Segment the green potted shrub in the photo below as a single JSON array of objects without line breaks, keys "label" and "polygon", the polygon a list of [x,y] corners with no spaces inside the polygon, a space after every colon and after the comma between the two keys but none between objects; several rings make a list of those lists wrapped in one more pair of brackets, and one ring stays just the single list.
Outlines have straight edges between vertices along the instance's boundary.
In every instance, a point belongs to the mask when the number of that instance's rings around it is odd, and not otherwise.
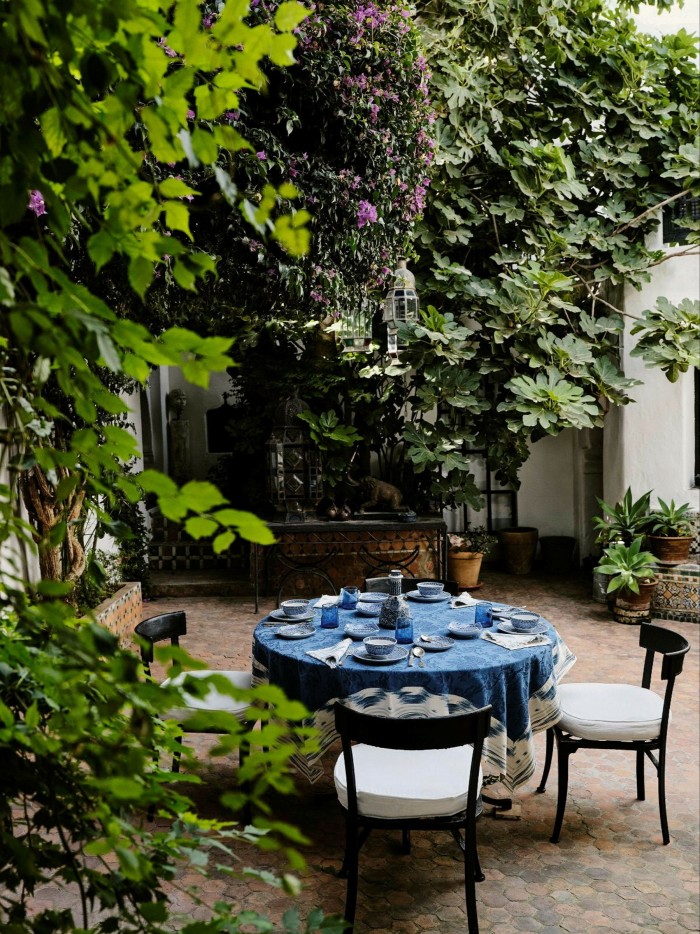
[{"label": "green potted shrub", "polygon": [[477,587],[481,566],[484,556],[497,541],[496,536],[491,533],[483,526],[478,526],[459,533],[452,533],[448,535],[448,577],[457,582],[461,589],[472,589]]},{"label": "green potted shrub", "polygon": [[655,557],[651,552],[642,550],[643,542],[642,537],[637,537],[628,545],[621,542],[610,545],[605,551],[598,567],[601,572],[609,575],[607,592],[615,597],[613,611],[615,621],[623,623],[639,623],[649,618],[651,605],[657,582],[655,578]]},{"label": "green potted shrub", "polygon": [[620,501],[612,506],[599,497],[598,502],[604,514],[593,519],[594,528],[598,531],[597,542],[606,546],[619,542],[629,546],[634,539],[644,534],[649,527],[650,519],[650,505],[651,491],[644,493],[638,500],[633,500],[631,488],[628,488]]},{"label": "green potted shrub", "polygon": [[658,507],[649,517],[649,530],[647,534],[647,543],[650,550],[655,556],[658,563],[671,566],[681,564],[688,560],[690,548],[693,539],[691,521],[691,507],[689,503],[676,506],[673,498],[669,504],[659,498]]},{"label": "green potted shrub", "polygon": [[[605,548],[618,542],[629,546],[636,537],[643,535],[648,527],[651,491],[634,500],[632,496],[631,488],[627,488],[623,498],[612,506],[598,497],[598,502],[604,515],[593,518],[593,525],[597,532],[596,543]],[[600,564],[593,569],[593,598],[602,603],[608,602],[608,586],[610,575],[603,573]]]}]

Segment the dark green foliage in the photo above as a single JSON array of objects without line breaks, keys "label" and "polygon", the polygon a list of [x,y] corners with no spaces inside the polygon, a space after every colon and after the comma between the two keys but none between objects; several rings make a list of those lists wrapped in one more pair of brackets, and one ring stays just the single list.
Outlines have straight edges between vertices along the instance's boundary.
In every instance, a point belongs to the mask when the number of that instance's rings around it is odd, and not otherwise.
[{"label": "dark green foliage", "polygon": [[[660,39],[640,34],[626,12],[632,5],[594,0],[546,0],[542,2],[439,0],[417,4],[433,76],[430,88],[438,115],[439,156],[419,237],[423,286],[429,300],[471,328],[469,372],[478,374],[484,409],[467,416],[466,422],[506,477],[513,481],[527,451],[525,442],[566,428],[600,425],[608,404],[626,404],[633,383],[619,371],[618,342],[624,321],[619,302],[620,287],[645,283],[664,253],[647,248],[646,238],[661,222],[658,207],[690,190],[698,194],[696,41],[684,32]],[[653,314],[634,329],[645,334],[638,351],[673,377],[693,363],[691,306],[679,313],[662,298]]]}]

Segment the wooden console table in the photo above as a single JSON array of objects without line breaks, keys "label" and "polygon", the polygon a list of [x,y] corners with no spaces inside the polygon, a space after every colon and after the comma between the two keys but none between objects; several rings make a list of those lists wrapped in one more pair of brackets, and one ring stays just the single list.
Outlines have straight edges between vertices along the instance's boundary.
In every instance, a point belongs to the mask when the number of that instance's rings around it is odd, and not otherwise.
[{"label": "wooden console table", "polygon": [[[342,521],[269,522],[269,527],[277,539],[276,544],[267,547],[252,545],[255,610],[257,614],[260,594],[260,572],[262,563],[263,579],[262,593],[268,594],[271,564],[278,562],[282,570],[277,589],[278,604],[285,585],[297,574],[316,578],[336,594],[342,583],[360,583],[356,578],[379,575],[392,567],[403,568],[409,576],[416,576],[410,567],[415,563],[420,576],[443,578],[446,572],[447,538],[446,524],[441,517],[418,517],[415,521],[407,522],[392,517],[385,519],[358,519]],[[333,568],[333,563],[338,557],[349,570]]]}]

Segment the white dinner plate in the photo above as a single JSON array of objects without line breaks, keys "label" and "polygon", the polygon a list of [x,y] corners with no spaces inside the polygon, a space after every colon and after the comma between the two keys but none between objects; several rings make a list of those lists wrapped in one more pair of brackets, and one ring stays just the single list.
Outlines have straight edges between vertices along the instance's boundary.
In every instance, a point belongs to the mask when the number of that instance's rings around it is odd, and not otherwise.
[{"label": "white dinner plate", "polygon": [[395,663],[404,659],[408,656],[409,649],[403,646],[398,645],[393,648],[391,652],[386,655],[380,656],[370,656],[367,652],[366,646],[362,645],[357,647],[353,653],[353,657],[357,660],[365,663],[382,665]]},{"label": "white dinner plate", "polygon": [[299,616],[290,617],[281,608],[272,610],[269,614],[270,617],[276,620],[286,623],[300,623],[312,619],[314,616],[314,611],[310,610]]},{"label": "white dinner plate", "polygon": [[439,594],[431,596],[422,596],[418,590],[410,591],[406,594],[407,598],[420,602],[440,602],[448,600],[452,597],[448,592],[444,591]]},{"label": "white dinner plate", "polygon": [[317,630],[313,627],[305,623],[286,626],[277,631],[277,636],[287,639],[301,639],[306,638],[315,634]]},{"label": "white dinner plate", "polygon": [[508,621],[500,621],[497,627],[498,631],[509,634],[520,635],[533,635],[542,634],[547,632],[547,625],[541,622],[535,625],[535,627],[527,630],[528,631],[517,630],[513,627],[512,623]]}]

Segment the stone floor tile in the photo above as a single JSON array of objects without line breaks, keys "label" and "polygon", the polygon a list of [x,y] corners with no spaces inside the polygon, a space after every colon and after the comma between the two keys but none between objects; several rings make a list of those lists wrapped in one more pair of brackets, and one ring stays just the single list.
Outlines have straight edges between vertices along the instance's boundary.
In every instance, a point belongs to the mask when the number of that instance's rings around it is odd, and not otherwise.
[{"label": "stone floor tile", "polygon": [[[698,931],[700,720],[698,699],[700,627],[690,623],[664,621],[659,623],[683,634],[692,644],[675,691],[669,741],[667,798],[672,844],[661,846],[656,785],[650,764],[646,769],[647,801],[637,802],[633,757],[622,752],[582,751],[571,761],[569,796],[559,845],[549,843],[556,805],[556,762],[544,796],[536,793],[540,770],[516,795],[523,811],[520,821],[497,821],[485,816],[478,825],[479,852],[486,881],[476,886],[481,934],[509,934],[527,930],[543,934],[678,934]],[[461,855],[448,834],[413,834],[411,855],[400,854],[400,835],[374,832],[361,852],[356,934],[464,934],[466,926]],[[516,578],[485,570],[482,596],[532,606],[552,621],[578,660],[566,680],[625,680],[636,684],[642,672],[637,628],[615,624],[605,608],[593,602],[588,581],[556,578]],[[333,790],[331,757],[324,776],[315,789],[298,781],[298,797],[269,796],[274,814],[298,826],[311,841],[305,853],[308,864],[298,905],[303,917],[316,904],[327,912],[342,912],[346,882],[337,877],[343,854],[343,820]],[[172,609],[184,609],[188,616],[188,633],[182,644],[214,668],[250,668],[253,630],[259,618],[274,605],[264,600],[257,616],[249,599],[223,597],[154,600],[145,606],[144,617]],[[294,902],[256,879],[221,877],[204,884],[196,876],[200,894],[269,915],[275,925]],[[194,737],[191,741],[203,765],[203,785],[193,788],[193,797],[208,817],[226,816],[217,803],[219,794],[236,783],[237,756],[208,761],[209,737]],[[284,871],[283,855],[241,846],[242,864],[261,870]],[[72,908],[75,897],[69,890],[49,885],[37,892],[37,904]],[[192,917],[192,903],[182,888],[192,874],[184,870],[167,890],[172,904]],[[544,734],[534,737],[539,761],[544,755]]]}]

